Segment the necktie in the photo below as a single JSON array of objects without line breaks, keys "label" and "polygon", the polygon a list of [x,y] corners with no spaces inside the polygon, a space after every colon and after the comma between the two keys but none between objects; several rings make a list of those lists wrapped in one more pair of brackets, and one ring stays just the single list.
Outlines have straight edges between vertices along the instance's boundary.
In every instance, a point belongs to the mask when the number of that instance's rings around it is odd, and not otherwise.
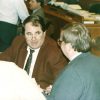
[{"label": "necktie", "polygon": [[29,74],[29,72],[32,60],[32,53],[35,51],[30,49],[30,53],[26,63],[25,68],[26,72]]}]

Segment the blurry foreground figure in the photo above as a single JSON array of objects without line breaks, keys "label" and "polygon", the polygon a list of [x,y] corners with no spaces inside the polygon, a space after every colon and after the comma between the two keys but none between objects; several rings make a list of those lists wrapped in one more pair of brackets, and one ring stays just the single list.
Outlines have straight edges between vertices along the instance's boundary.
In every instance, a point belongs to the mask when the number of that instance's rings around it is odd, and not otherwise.
[{"label": "blurry foreground figure", "polygon": [[42,94],[39,89],[36,85],[37,84],[33,84],[34,82],[29,77],[24,70],[23,70],[13,63],[11,62],[0,61],[0,100],[46,100],[44,96]]}]

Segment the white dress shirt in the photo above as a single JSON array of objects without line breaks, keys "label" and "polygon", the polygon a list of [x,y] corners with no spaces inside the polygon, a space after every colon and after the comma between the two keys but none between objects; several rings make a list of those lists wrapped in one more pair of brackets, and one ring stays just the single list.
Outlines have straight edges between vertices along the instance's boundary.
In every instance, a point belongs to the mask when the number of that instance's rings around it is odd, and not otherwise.
[{"label": "white dress shirt", "polygon": [[[40,48],[36,49],[34,49],[34,51],[32,55],[32,60],[29,73],[29,76],[32,77],[32,75],[34,68],[37,57],[39,52]],[[26,63],[30,53],[30,48],[28,46],[27,49],[28,52],[25,60],[24,67],[25,68]]]},{"label": "white dress shirt", "polygon": [[24,2],[24,0],[0,0],[0,21],[8,22],[8,23],[16,25],[18,22],[18,18],[20,18],[22,22],[23,22],[25,18],[29,16],[29,14],[26,6]]},{"label": "white dress shirt", "polygon": [[83,53],[81,52],[79,52],[71,58],[70,61],[74,60],[75,58],[81,54]]}]

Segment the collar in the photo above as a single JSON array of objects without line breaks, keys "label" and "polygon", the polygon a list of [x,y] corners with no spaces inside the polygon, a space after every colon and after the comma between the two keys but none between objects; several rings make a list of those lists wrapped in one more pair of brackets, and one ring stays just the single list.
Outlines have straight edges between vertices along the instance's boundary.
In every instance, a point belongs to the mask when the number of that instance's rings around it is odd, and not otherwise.
[{"label": "collar", "polygon": [[37,51],[41,48],[33,49],[28,46],[27,47],[27,51],[30,52],[30,48],[31,49],[35,51]]},{"label": "collar", "polygon": [[83,53],[81,52],[79,52],[73,56],[70,60],[71,61],[75,59],[75,58],[81,54]]}]

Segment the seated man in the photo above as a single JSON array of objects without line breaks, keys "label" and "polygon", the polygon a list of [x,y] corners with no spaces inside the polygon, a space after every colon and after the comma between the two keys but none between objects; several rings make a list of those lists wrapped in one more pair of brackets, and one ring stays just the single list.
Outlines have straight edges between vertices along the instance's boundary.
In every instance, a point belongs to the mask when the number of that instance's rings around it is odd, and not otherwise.
[{"label": "seated man", "polygon": [[45,15],[43,10],[42,7],[44,5],[44,1],[43,3],[44,0],[30,0],[29,3],[29,9],[32,10],[31,16],[32,15],[36,15],[41,16],[45,21]]},{"label": "seated man", "polygon": [[[35,78],[38,85],[40,85],[41,88],[45,89],[50,85],[52,85],[58,74],[64,67],[67,62],[67,61],[59,48],[57,44],[54,40],[47,36],[46,37],[46,32],[45,25],[43,19],[38,17],[39,16],[30,16],[24,21],[23,25],[25,30],[25,35],[23,35],[16,37],[11,46],[4,52],[0,54],[0,59],[3,60],[10,61],[14,62],[23,69],[27,70],[30,77]],[[28,60],[29,62],[28,58],[31,58],[31,63],[28,69],[26,67]],[[34,50],[34,51],[30,56],[30,50]],[[32,58],[33,56],[33,60]]]},{"label": "seated man", "polygon": [[51,22],[45,15],[44,9],[43,8],[44,4],[44,0],[30,0],[29,3],[29,8],[31,11],[31,16],[34,15],[32,16],[36,15],[42,17],[45,22],[47,28],[49,32],[47,32],[47,36],[48,34],[49,36],[53,33],[50,29],[52,28]]},{"label": "seated man", "polygon": [[68,26],[64,26],[64,27],[61,31],[60,40],[59,44],[61,48],[61,49],[66,57],[69,58],[70,62],[62,72],[57,79],[54,84],[52,90],[50,94],[51,95],[46,97],[49,98],[46,100],[100,100],[100,64],[100,57],[97,57],[93,55],[89,52],[91,48],[91,39],[89,33],[87,29],[83,24],[79,23],[73,23],[73,24]]},{"label": "seated man", "polygon": [[20,68],[15,64],[11,62],[1,61],[0,62],[0,100],[46,100],[42,93],[41,93],[39,89],[36,85],[35,83],[34,85],[34,81],[32,81],[30,77],[27,75],[25,71]]}]

